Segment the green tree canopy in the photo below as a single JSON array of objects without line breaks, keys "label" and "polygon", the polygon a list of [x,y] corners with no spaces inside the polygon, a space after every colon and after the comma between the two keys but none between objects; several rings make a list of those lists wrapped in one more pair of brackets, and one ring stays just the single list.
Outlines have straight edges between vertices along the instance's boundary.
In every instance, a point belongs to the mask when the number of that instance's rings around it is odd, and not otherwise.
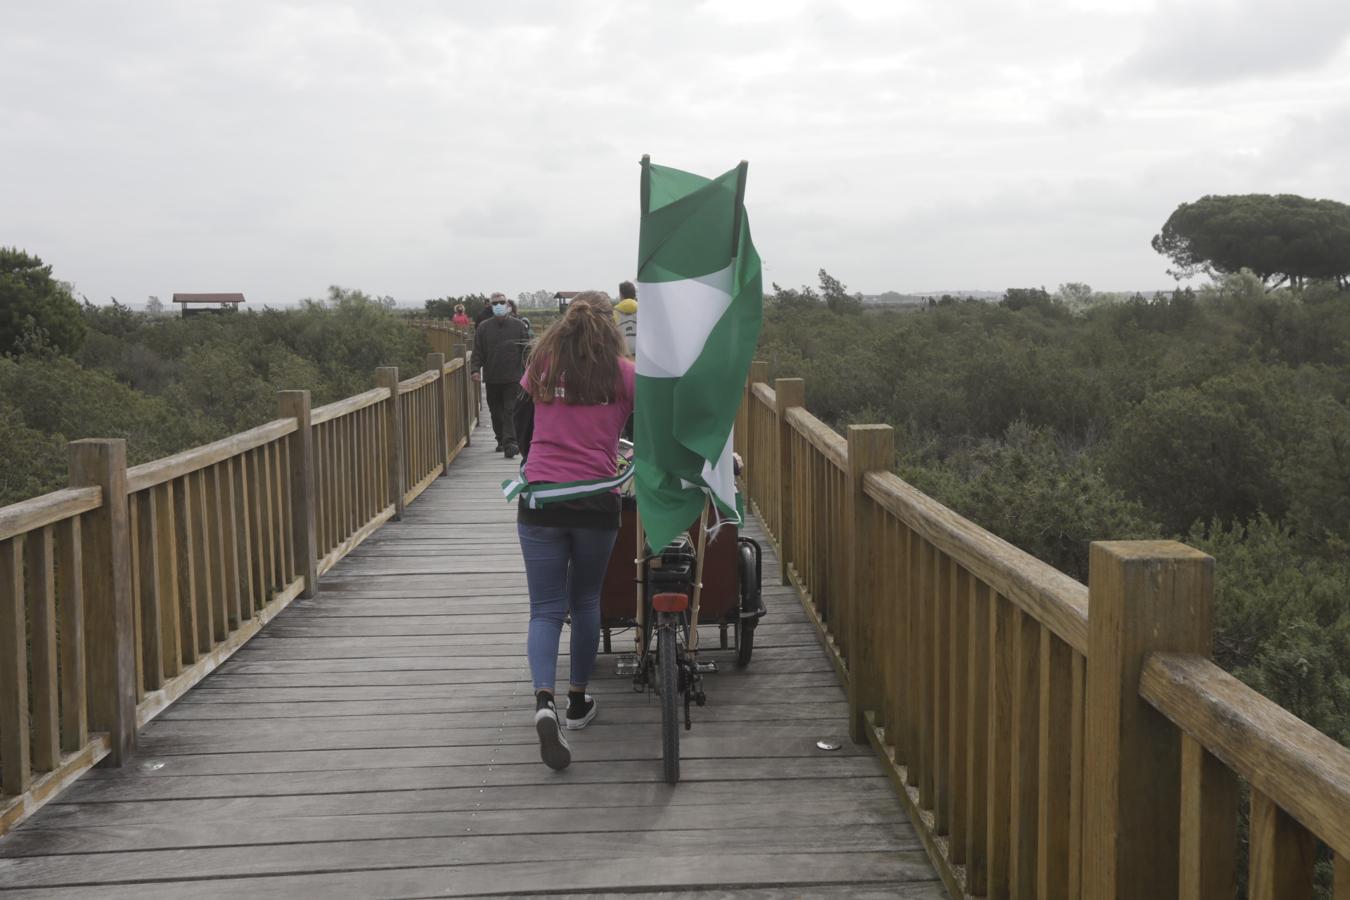
[{"label": "green tree canopy", "polygon": [[1305,279],[1333,279],[1343,287],[1350,282],[1350,205],[1330,200],[1313,200],[1295,195],[1212,195],[1179,206],[1151,241],[1154,250],[1168,257],[1175,267],[1168,272],[1178,279],[1199,273],[1235,273],[1246,267],[1266,282],[1273,277],[1300,285]]},{"label": "green tree canopy", "polygon": [[74,300],[66,286],[52,278],[50,266],[43,264],[42,260],[16,248],[0,247],[0,355],[20,353],[26,350],[50,347],[67,354],[77,350],[85,337],[85,328],[79,304]]}]

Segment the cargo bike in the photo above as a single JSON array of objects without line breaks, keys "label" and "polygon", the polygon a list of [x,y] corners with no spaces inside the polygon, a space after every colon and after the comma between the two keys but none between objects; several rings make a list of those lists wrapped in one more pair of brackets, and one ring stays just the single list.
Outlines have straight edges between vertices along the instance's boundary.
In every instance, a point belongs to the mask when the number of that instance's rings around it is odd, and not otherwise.
[{"label": "cargo bike", "polygon": [[739,534],[737,525],[725,522],[713,530],[707,509],[689,529],[655,554],[648,551],[634,496],[623,496],[621,525],[601,591],[602,651],[612,654],[614,632],[631,629],[634,637],[633,652],[618,659],[618,674],[631,675],[634,691],[655,694],[660,700],[664,780],[672,785],[679,780],[679,732],[692,729],[691,706],[705,706],[703,675],[717,671],[717,660],[699,658],[705,634],[716,627],[718,650],[734,650],[736,666],[742,668],[751,663],[756,625],[766,612],[762,597],[762,551],[757,541]]}]

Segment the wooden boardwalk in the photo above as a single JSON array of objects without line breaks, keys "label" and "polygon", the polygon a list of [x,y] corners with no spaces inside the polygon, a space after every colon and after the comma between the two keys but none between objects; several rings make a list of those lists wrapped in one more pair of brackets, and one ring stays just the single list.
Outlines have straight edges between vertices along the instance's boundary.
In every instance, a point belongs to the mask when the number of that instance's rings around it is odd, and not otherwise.
[{"label": "wooden boardwalk", "polygon": [[[659,707],[614,673],[614,657],[601,656],[592,690],[600,702],[599,718],[585,731],[570,734],[575,762],[561,774],[539,762],[524,644],[528,605],[512,507],[503,502],[496,484],[514,470],[479,429],[475,442],[409,510],[402,522],[387,524],[322,579],[319,597],[297,601],[222,667],[141,732],[139,753],[125,768],[92,771],[0,843],[0,897],[381,897],[652,894],[733,897],[945,897],[942,888],[876,757],[848,742],[844,693],[793,591],[779,587],[778,561],[766,551],[764,578],[769,616],[758,629],[752,666],[738,673],[728,652],[712,651],[722,669],[705,680],[709,700],[682,738],[682,783],[671,788],[660,781]],[[834,753],[816,749],[822,737],[842,744]]]}]

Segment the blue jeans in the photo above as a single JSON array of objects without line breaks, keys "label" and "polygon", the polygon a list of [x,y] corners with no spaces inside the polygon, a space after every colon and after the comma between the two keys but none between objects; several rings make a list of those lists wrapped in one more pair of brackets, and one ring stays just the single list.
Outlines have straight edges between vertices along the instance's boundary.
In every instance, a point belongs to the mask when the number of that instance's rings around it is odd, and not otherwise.
[{"label": "blue jeans", "polygon": [[534,690],[554,690],[561,630],[566,612],[571,611],[570,664],[571,684],[582,687],[588,684],[594,667],[600,636],[600,592],[618,530],[542,526],[517,523],[519,540],[525,564],[531,608],[527,642],[527,655],[531,670]]}]

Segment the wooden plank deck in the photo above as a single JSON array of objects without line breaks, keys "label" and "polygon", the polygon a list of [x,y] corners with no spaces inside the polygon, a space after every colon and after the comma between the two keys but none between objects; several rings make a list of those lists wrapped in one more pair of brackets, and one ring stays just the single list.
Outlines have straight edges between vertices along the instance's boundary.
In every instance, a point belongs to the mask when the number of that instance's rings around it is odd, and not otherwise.
[{"label": "wooden plank deck", "polygon": [[[524,644],[528,604],[512,509],[496,488],[514,470],[480,429],[473,444],[397,523],[387,524],[322,579],[319,597],[297,601],[227,663],[142,731],[138,755],[123,769],[95,769],[0,843],[0,897],[393,897],[534,895],[760,897],[945,897],[938,880],[877,759],[848,741],[843,691],[794,593],[779,586],[777,560],[766,551],[764,577],[769,615],[758,630],[752,666],[738,673],[729,651],[712,651],[722,669],[705,680],[709,699],[682,737],[682,782],[673,788],[661,782],[658,704],[614,674],[614,657],[601,656],[592,690],[602,704],[594,724],[570,735],[574,762],[559,774],[539,762]],[[842,743],[834,753],[815,748],[821,737]]]}]

